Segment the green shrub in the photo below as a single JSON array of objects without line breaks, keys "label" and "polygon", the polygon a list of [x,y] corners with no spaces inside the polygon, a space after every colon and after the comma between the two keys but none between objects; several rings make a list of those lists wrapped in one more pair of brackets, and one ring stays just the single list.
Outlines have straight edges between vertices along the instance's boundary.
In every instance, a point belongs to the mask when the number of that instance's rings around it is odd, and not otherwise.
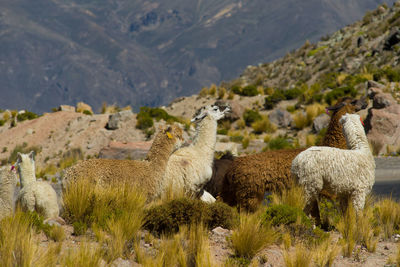
[{"label": "green shrub", "polygon": [[0,126],[2,126],[6,123],[5,122],[4,120],[0,120]]},{"label": "green shrub", "polygon": [[88,115],[93,115],[93,113],[89,110],[85,110],[84,109],[83,114]]},{"label": "green shrub", "polygon": [[241,87],[239,85],[235,85],[231,87],[231,91],[236,94],[240,95],[242,91]]},{"label": "green shrub", "polygon": [[265,98],[264,106],[266,110],[272,109],[276,106],[275,105],[281,101],[286,99],[286,97],[282,90],[275,90],[273,94],[272,95]]},{"label": "green shrub", "polygon": [[264,220],[269,221],[273,226],[286,225],[296,224],[300,219],[300,223],[308,227],[312,227],[312,222],[302,210],[298,208],[283,204],[278,205],[273,205],[267,208],[264,215]]},{"label": "green shrub", "polygon": [[257,121],[262,119],[262,117],[259,113],[258,111],[246,109],[244,113],[243,114],[243,118],[247,126],[251,126],[251,124]]},{"label": "green shrub", "polygon": [[26,113],[18,114],[17,116],[17,120],[19,121],[30,120],[34,119],[38,117],[38,115],[32,112],[28,111],[24,112]]},{"label": "green shrub", "polygon": [[331,91],[325,95],[325,102],[329,104],[330,105],[336,100],[344,96],[350,95],[350,96],[354,97],[357,95],[357,91],[354,87],[350,86],[343,86],[345,87],[336,88]]},{"label": "green shrub", "polygon": [[151,208],[146,211],[144,228],[154,233],[160,234],[165,233],[173,233],[178,231],[180,226],[203,222],[206,227],[213,228],[219,226],[226,228],[232,228],[237,221],[237,215],[231,207],[221,202],[216,202],[211,204],[205,203],[200,200],[185,198],[179,198]]},{"label": "green shrub", "polygon": [[249,85],[245,87],[244,87],[241,92],[241,95],[246,96],[254,96],[258,95],[258,91],[256,86],[254,85]]},{"label": "green shrub", "polygon": [[322,197],[319,202],[319,206],[321,222],[323,228],[329,230],[333,230],[335,225],[339,222],[340,218],[340,210],[339,203],[337,203],[337,201]]},{"label": "green shrub", "polygon": [[144,130],[149,128],[153,126],[154,124],[153,120],[150,114],[149,113],[144,111],[143,108],[140,108],[140,112],[137,115],[137,121],[136,128]]},{"label": "green shrub", "polygon": [[277,150],[291,148],[293,147],[291,143],[287,140],[287,138],[280,136],[277,137],[272,139],[268,142],[268,148],[271,150]]},{"label": "green shrub", "polygon": [[283,93],[284,95],[287,100],[295,99],[302,94],[302,91],[298,88],[292,88],[294,89],[290,89],[283,91]]}]

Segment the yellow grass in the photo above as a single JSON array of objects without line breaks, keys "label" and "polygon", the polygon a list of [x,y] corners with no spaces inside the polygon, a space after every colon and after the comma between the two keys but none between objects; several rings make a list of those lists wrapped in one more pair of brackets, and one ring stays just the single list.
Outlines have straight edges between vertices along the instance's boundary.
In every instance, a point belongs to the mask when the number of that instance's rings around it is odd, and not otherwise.
[{"label": "yellow grass", "polygon": [[234,231],[231,238],[231,244],[237,256],[246,258],[250,259],[254,257],[254,255],[275,241],[277,237],[276,233],[269,224],[263,224],[258,214],[252,214],[242,213],[240,216],[240,223],[238,227]]},{"label": "yellow grass", "polygon": [[340,248],[337,243],[335,243],[333,245],[332,238],[328,238],[322,242],[314,251],[314,261],[317,267],[331,267],[336,257],[339,253],[340,252]]},{"label": "yellow grass", "polygon": [[284,204],[301,209],[301,210],[304,209],[306,203],[305,202],[304,190],[302,186],[293,183],[293,185],[289,188],[284,189],[281,193],[277,192],[274,192],[271,196],[271,200],[273,204]]},{"label": "yellow grass", "polygon": [[311,265],[312,258],[312,254],[310,250],[306,248],[302,245],[297,245],[294,252],[292,251],[293,252],[284,251],[284,261],[286,266],[289,267],[306,267]]},{"label": "yellow grass", "polygon": [[395,227],[399,225],[400,223],[400,204],[396,202],[391,198],[385,198],[376,203],[375,207],[380,226],[381,225],[382,226],[385,240],[386,239],[390,239],[394,233],[395,229]]},{"label": "yellow grass", "polygon": [[85,242],[81,242],[80,248],[71,249],[63,256],[62,261],[62,266],[69,267],[96,267],[100,266],[100,264],[102,257],[102,253],[101,248],[96,245]]}]

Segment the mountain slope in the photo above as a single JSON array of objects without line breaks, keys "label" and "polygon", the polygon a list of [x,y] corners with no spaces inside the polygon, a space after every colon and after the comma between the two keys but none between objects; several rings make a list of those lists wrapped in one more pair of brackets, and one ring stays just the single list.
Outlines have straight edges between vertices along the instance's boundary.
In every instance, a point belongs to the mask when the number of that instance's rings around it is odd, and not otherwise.
[{"label": "mountain slope", "polygon": [[15,1],[5,0],[0,2],[0,89],[2,93],[0,108],[25,108],[38,112],[42,112],[60,104],[73,104],[79,101],[85,101],[98,109],[103,101],[131,106],[137,110],[139,106],[166,104],[177,96],[194,94],[203,86],[234,78],[246,65],[271,60],[300,45],[306,39],[313,40],[361,17],[365,11],[376,7],[382,1],[374,0],[331,1],[323,0],[295,1],[291,0],[277,1],[200,0],[196,1],[132,1],[124,0],[104,1],[39,0],[35,1],[21,0]]}]

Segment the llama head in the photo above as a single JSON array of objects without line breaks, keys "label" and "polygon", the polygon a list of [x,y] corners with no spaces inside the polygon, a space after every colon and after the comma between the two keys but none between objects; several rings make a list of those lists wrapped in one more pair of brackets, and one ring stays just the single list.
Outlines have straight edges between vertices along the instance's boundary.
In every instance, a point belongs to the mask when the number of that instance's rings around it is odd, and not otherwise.
[{"label": "llama head", "polygon": [[207,116],[216,121],[224,117],[225,114],[230,111],[230,107],[228,106],[227,106],[223,109],[222,109],[217,105],[208,105],[199,109],[195,114],[191,121],[197,123],[203,120]]},{"label": "llama head", "polygon": [[350,113],[354,113],[360,110],[365,109],[368,105],[367,97],[363,96],[359,99],[357,99],[350,97],[345,97],[338,99],[338,100],[335,105],[331,106],[330,106],[326,108],[327,112],[337,113],[338,111]]},{"label": "llama head", "polygon": [[21,176],[21,170],[27,170],[32,171],[32,169],[34,174],[35,166],[35,162],[34,160],[35,152],[33,151],[32,150],[29,154],[17,153],[17,160],[15,165],[18,167],[18,171]]},{"label": "llama head", "polygon": [[183,135],[183,131],[179,126],[174,124],[175,125],[171,125],[164,129],[163,130],[164,134],[166,135],[168,139],[173,139],[174,142],[175,140],[175,148],[178,148],[183,144],[184,140]]}]

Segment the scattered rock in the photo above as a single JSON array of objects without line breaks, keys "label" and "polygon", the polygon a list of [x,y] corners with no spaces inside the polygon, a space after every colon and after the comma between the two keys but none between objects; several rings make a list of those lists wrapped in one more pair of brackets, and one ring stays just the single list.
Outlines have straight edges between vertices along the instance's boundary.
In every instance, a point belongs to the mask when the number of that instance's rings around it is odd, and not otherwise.
[{"label": "scattered rock", "polygon": [[225,236],[229,236],[230,234],[230,230],[222,228],[223,227],[218,227],[214,228],[211,232],[215,235]]},{"label": "scattered rock", "polygon": [[321,114],[317,117],[315,119],[313,123],[312,128],[313,132],[318,134],[321,130],[327,127],[328,127],[330,120],[330,116],[324,113],[322,114]]},{"label": "scattered rock", "polygon": [[58,111],[64,111],[71,112],[75,112],[75,107],[68,105],[60,105],[58,109]]},{"label": "scattered rock", "polygon": [[398,43],[400,42],[400,30],[398,29],[395,30],[395,31],[391,33],[387,39],[385,41],[383,46],[383,50],[392,50],[392,47]]},{"label": "scattered rock", "polygon": [[282,127],[288,127],[292,123],[293,119],[291,115],[288,111],[281,109],[276,109],[272,111],[271,111],[268,116],[270,121],[273,123]]},{"label": "scattered rock", "polygon": [[108,122],[106,126],[106,129],[113,130],[120,128],[122,122],[124,122],[132,118],[133,114],[134,115],[132,111],[130,110],[126,110],[113,114],[110,115],[109,118]]}]

